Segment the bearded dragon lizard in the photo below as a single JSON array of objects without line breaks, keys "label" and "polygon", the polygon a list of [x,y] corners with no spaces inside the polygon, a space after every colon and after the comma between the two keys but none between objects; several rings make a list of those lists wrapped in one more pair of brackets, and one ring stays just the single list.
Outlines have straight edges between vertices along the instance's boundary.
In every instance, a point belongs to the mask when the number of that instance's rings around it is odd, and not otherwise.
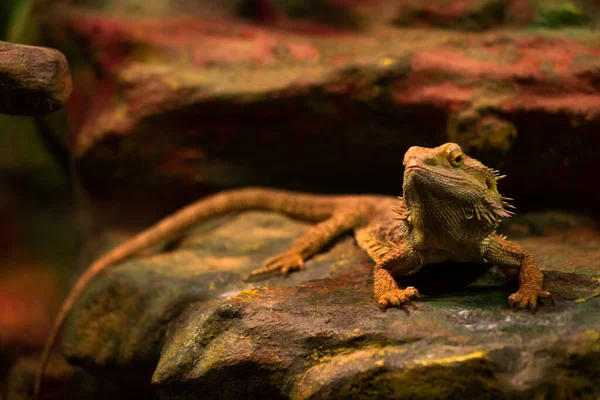
[{"label": "bearded dragon lizard", "polygon": [[334,239],[348,231],[353,231],[358,244],[374,262],[374,293],[377,304],[383,309],[403,306],[420,295],[415,287],[400,288],[393,276],[400,276],[414,273],[424,265],[446,261],[492,263],[502,268],[519,270],[519,290],[508,298],[510,308],[535,309],[539,298],[551,298],[550,292],[542,290],[543,276],[530,253],[496,233],[500,219],[514,214],[506,208],[511,207],[498,191],[496,182],[505,176],[466,155],[456,143],[447,143],[436,148],[410,147],[404,157],[403,198],[371,195],[318,195],[263,188],[249,188],[222,192],[202,199],[174,213],[98,259],[79,279],[63,304],[43,352],[35,386],[37,397],[48,358],[62,326],[75,303],[93,280],[104,271],[140,251],[174,236],[207,218],[237,210],[263,209],[277,211],[295,218],[317,223],[286,251],[267,260],[263,267],[252,272],[250,277],[258,277],[275,272],[284,274],[301,269],[305,261]]}]

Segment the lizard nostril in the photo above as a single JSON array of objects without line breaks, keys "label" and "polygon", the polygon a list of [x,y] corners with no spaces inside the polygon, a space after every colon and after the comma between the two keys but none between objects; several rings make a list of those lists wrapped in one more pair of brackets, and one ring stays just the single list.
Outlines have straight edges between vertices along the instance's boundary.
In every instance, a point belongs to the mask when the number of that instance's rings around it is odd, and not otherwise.
[{"label": "lizard nostril", "polygon": [[405,158],[404,162],[403,163],[405,167],[405,168],[409,168],[413,166],[416,166],[418,163],[417,159],[415,157],[411,157],[409,158]]}]

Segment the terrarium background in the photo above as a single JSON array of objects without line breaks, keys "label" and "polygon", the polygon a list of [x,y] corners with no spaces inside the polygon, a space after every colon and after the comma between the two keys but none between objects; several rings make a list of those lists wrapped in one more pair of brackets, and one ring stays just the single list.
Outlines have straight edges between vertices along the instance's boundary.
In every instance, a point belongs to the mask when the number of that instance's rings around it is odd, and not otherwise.
[{"label": "terrarium background", "polygon": [[600,18],[598,1],[504,1],[500,0],[440,1],[262,0],[218,1],[0,1],[0,25],[2,40],[52,46],[64,52],[71,63],[75,87],[69,108],[46,118],[0,117],[0,296],[1,360],[7,367],[16,354],[37,349],[47,332],[59,295],[67,289],[73,275],[109,244],[152,223],[165,214],[211,191],[247,185],[263,185],[322,192],[371,192],[401,195],[403,153],[411,145],[433,146],[451,139],[473,155],[509,176],[500,185],[503,195],[515,198],[519,212],[558,209],[596,217],[600,190],[595,183],[600,153],[600,41],[596,26]]}]

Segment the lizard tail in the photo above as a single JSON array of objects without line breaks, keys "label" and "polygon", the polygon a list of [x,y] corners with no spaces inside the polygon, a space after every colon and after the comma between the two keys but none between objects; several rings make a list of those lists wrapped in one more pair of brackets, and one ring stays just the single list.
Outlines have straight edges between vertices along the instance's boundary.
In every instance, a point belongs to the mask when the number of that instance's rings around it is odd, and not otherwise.
[{"label": "lizard tail", "polygon": [[87,287],[99,274],[113,265],[142,250],[155,245],[189,228],[198,222],[210,217],[238,210],[261,209],[278,211],[296,218],[311,221],[319,221],[329,218],[335,210],[337,202],[336,196],[316,195],[261,188],[249,188],[222,192],[209,196],[187,206],[160,221],[156,224],[101,257],[90,266],[78,280],[63,303],[52,330],[45,344],[36,377],[34,389],[34,398],[38,399],[45,370],[57,338],[72,308]]}]

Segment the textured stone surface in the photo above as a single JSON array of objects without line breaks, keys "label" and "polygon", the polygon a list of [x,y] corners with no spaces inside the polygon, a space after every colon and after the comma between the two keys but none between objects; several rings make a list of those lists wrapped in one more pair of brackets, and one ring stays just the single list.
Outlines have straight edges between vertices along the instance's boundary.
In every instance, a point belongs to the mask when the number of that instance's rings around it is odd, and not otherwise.
[{"label": "textured stone surface", "polygon": [[[94,54],[92,66],[88,58],[76,68],[74,99],[69,110],[73,152],[81,181],[94,204],[104,211],[119,203],[127,211],[113,219],[122,222],[136,210],[149,207],[145,200],[149,195],[160,200],[160,214],[216,188],[250,185],[267,185],[315,191],[398,193],[401,156],[410,145],[431,146],[454,139],[473,155],[511,176],[503,186],[505,195],[517,198],[520,206],[592,207],[600,196],[597,186],[588,184],[597,156],[600,107],[598,88],[599,46],[596,33],[584,28],[568,31],[529,30],[517,31],[493,30],[480,33],[466,33],[448,30],[396,28],[381,24],[361,33],[336,30],[301,30],[287,26],[261,27],[223,16],[209,18],[202,12],[185,16],[130,18],[109,11],[103,14],[84,7],[53,8],[43,26],[49,39],[76,59],[84,52]],[[101,215],[96,220],[109,221],[111,216]]]},{"label": "textured stone surface", "polygon": [[[53,4],[67,4],[96,10],[100,9],[105,13],[118,15],[147,16],[210,14],[234,18],[244,18],[260,24],[291,30],[308,31],[320,30],[333,31],[341,28],[356,31],[368,29],[374,26],[396,24],[439,27],[461,30],[479,30],[501,26],[539,25],[554,28],[565,26],[585,26],[598,20],[600,7],[595,0],[462,0],[456,1],[434,0],[220,0],[216,2],[212,0],[155,0],[151,2],[108,0],[101,3],[87,0],[55,0]],[[41,4],[48,0],[37,0]]]},{"label": "textured stone surface", "polygon": [[93,285],[77,307],[63,335],[62,346],[70,361],[115,384],[119,391],[149,390],[150,381],[161,399],[224,398],[390,398],[474,397],[479,398],[532,398],[536,396],[558,396],[562,398],[594,398],[600,394],[600,317],[600,234],[596,225],[585,218],[560,213],[528,214],[505,226],[505,231],[533,252],[545,270],[545,286],[555,295],[556,307],[545,304],[535,313],[509,311],[506,297],[515,289],[514,283],[505,285],[497,272],[474,265],[437,265],[426,268],[406,283],[415,284],[425,296],[409,309],[380,311],[373,300],[370,262],[349,237],[345,237],[307,263],[307,269],[286,278],[274,277],[255,283],[242,283],[241,278],[269,256],[282,250],[309,226],[272,213],[248,212],[205,223],[180,242],[174,252],[152,255],[127,262],[107,273]]}]

